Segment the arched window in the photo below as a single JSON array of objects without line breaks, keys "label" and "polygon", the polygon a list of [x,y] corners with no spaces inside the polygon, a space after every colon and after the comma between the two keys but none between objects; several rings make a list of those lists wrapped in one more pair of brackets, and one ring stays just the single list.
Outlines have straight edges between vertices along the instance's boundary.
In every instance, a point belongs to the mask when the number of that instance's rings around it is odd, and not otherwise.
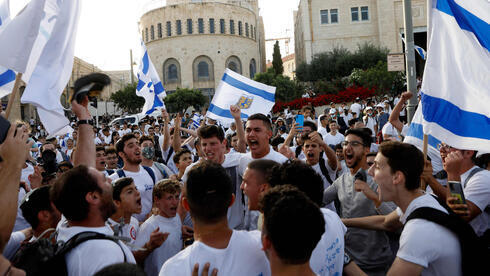
[{"label": "arched window", "polygon": [[252,79],[253,79],[256,73],[256,64],[255,59],[251,59],[249,67],[250,77]]},{"label": "arched window", "polygon": [[208,81],[213,81],[214,79],[214,68],[213,61],[207,56],[199,56],[194,60],[193,65],[193,78],[195,82]]},{"label": "arched window", "polygon": [[208,62],[202,61],[198,63],[198,76],[199,78],[204,77],[209,77],[209,67],[207,63]]},{"label": "arched window", "polygon": [[169,58],[164,62],[163,69],[164,74],[163,78],[164,84],[180,83],[181,79],[180,72],[180,64],[177,60],[173,58]]},{"label": "arched window", "polygon": [[225,67],[237,73],[242,74],[242,67],[240,59],[236,56],[230,56],[227,60],[225,65],[227,66]]}]

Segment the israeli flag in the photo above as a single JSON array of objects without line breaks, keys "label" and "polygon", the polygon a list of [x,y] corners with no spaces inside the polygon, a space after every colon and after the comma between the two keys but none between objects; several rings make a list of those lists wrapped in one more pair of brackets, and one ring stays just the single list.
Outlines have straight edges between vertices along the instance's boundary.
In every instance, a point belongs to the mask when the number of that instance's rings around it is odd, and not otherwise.
[{"label": "israeli flag", "polygon": [[191,119],[192,123],[192,128],[195,129],[199,128],[200,126],[200,118],[199,114],[195,113]]},{"label": "israeli flag", "polygon": [[[423,139],[424,137],[423,122],[421,106],[419,105],[412,120],[407,134],[405,137],[403,142],[411,144],[417,147],[421,151],[423,151]],[[442,160],[439,151],[436,146],[441,143],[438,139],[431,135],[428,135],[428,147],[427,154],[431,160],[432,166],[435,173],[440,171],[443,169]]]},{"label": "israeli flag", "polygon": [[[16,74],[13,70],[0,66],[0,99],[7,95],[11,93],[15,82]],[[10,21],[10,17],[9,0],[5,0],[0,2],[0,30]]]},{"label": "israeli flag", "polygon": [[166,96],[166,94],[162,83],[154,66],[149,57],[149,55],[145,45],[141,40],[142,51],[142,55],[138,73],[138,82],[136,90],[136,94],[141,97],[145,98],[145,103],[142,109],[142,114],[150,114],[155,111],[159,107],[165,109],[165,106],[163,100]]},{"label": "israeli flag", "polygon": [[461,149],[486,150],[490,149],[490,61],[490,3],[486,0],[475,0],[471,1],[457,0],[435,0],[431,3],[430,22],[428,32],[429,41],[428,53],[421,93],[421,98],[424,132],[454,147]]},{"label": "israeli flag", "polygon": [[229,110],[231,105],[237,105],[241,110],[241,119],[247,119],[251,114],[260,113],[267,115],[275,104],[275,94],[276,88],[249,79],[227,68],[216,90],[216,92],[208,109],[207,113],[207,117],[218,121],[227,128],[234,120]]},{"label": "israeli flag", "polygon": [[[422,47],[415,45],[414,44],[414,49],[419,55],[423,60],[426,60],[426,56],[427,56],[426,52]],[[404,44],[406,45],[406,42],[404,37],[400,34],[400,36]]]}]

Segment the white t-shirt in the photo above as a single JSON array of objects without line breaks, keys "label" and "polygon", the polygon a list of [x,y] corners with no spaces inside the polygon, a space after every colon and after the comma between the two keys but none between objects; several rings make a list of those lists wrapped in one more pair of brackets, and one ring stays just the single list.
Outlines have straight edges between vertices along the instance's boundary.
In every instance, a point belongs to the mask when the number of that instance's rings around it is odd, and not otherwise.
[{"label": "white t-shirt", "polygon": [[365,121],[364,122],[367,128],[371,129],[372,133],[372,136],[376,136],[375,129],[376,124],[376,119],[372,117],[368,116],[367,116]]},{"label": "white t-shirt", "polygon": [[[125,258],[127,263],[136,263],[136,262],[132,253],[123,242],[119,241],[118,244],[110,240],[98,239],[96,240],[89,240],[82,243],[73,249],[65,255],[66,264],[69,276],[88,276],[93,275],[100,270],[110,265],[124,262]],[[109,225],[102,227],[68,227],[66,220],[58,229],[57,241],[67,241],[76,234],[87,231],[96,232],[108,235],[115,235]]]},{"label": "white t-shirt", "polygon": [[[133,215],[141,222],[145,221],[146,216],[151,210],[153,202],[152,192],[153,192],[154,183],[152,178],[148,172],[140,165],[138,172],[132,172],[124,170],[125,177],[131,177],[133,180],[136,187],[140,193],[141,197],[142,210],[140,214]],[[113,182],[120,178],[116,172],[110,176]]]},{"label": "white t-shirt", "polygon": [[316,247],[313,251],[310,260],[310,266],[314,272],[321,276],[336,275],[342,275],[344,258],[344,236],[347,230],[347,229],[339,217],[335,212],[324,208],[320,208],[325,220],[325,231]]},{"label": "white t-shirt", "polygon": [[323,136],[323,138],[324,142],[328,145],[335,145],[340,144],[343,140],[344,142],[344,135],[338,132],[337,131],[336,135],[332,135],[330,131],[327,135]]},{"label": "white t-shirt", "polygon": [[356,113],[359,118],[360,114],[362,107],[359,103],[353,103],[350,107],[351,112],[356,112]]},{"label": "white t-shirt", "polygon": [[95,145],[102,145],[103,143],[103,142],[99,137],[95,137],[94,140]]},{"label": "white t-shirt", "polygon": [[321,134],[323,139],[324,138],[325,138],[328,132],[327,132],[326,128],[325,128],[321,126],[319,126],[317,132]]},{"label": "white t-shirt", "polygon": [[[327,189],[331,184],[327,179],[322,172],[320,167],[320,163],[318,163],[310,167],[315,170],[315,172],[321,176],[324,185],[324,189]],[[336,176],[336,171],[332,169],[328,163],[328,159],[324,153],[323,152],[323,157],[327,171],[328,174],[333,183],[334,180],[335,182]],[[336,210],[333,202],[332,202],[325,207],[335,212]],[[306,163],[306,158],[301,160]]]},{"label": "white t-shirt", "polygon": [[[306,157],[302,149],[302,146],[301,148],[300,146],[301,150],[297,158],[298,159],[305,159]],[[296,156],[296,150],[298,146],[299,145],[295,145],[295,146],[290,147],[290,149]]]},{"label": "white t-shirt", "polygon": [[135,244],[138,247],[143,247],[150,239],[150,235],[155,229],[159,228],[159,232],[165,233],[169,233],[169,235],[163,244],[152,252],[145,260],[144,269],[147,275],[158,275],[163,264],[181,250],[183,245],[181,228],[182,228],[180,217],[178,215],[169,219],[159,215],[153,215],[145,221],[141,226]]},{"label": "white t-shirt", "polygon": [[[135,241],[138,234],[139,228],[139,223],[137,219],[133,217],[132,216],[129,223],[125,223],[120,230],[119,236],[124,237],[130,239],[129,244],[134,244]],[[119,225],[120,225],[120,223],[115,221],[110,218],[106,221],[112,228],[113,229]]]},{"label": "white t-shirt", "polygon": [[195,264],[199,262],[199,275],[201,275],[205,263],[210,263],[210,271],[217,268],[219,275],[248,276],[252,275],[256,276],[260,275],[267,276],[271,274],[269,264],[264,252],[262,251],[261,234],[259,231],[233,231],[227,247],[223,249],[219,249],[211,247],[201,242],[197,241],[167,261],[163,266],[160,272],[159,276],[176,275],[191,275]]},{"label": "white t-shirt", "polygon": [[[158,167],[157,168],[156,162],[153,162],[153,164],[151,168],[155,171],[156,181],[157,182],[163,179],[165,179],[164,175],[162,173]],[[168,176],[167,178],[174,174],[166,165],[160,163],[160,167],[161,165],[163,169],[167,174]]]},{"label": "white t-shirt", "polygon": [[396,141],[401,141],[401,137],[400,137],[396,128],[389,122],[388,122],[383,126],[382,131],[383,136],[386,135],[388,135],[396,139]]},{"label": "white t-shirt", "polygon": [[[484,210],[490,207],[490,171],[485,170],[476,173],[472,176],[466,185],[463,190],[464,196],[465,194],[465,199],[470,201],[478,207],[482,212],[477,216],[470,221],[470,225],[472,226],[475,232],[478,236],[482,236],[485,231],[490,228],[490,214]],[[462,185],[464,184],[471,171],[478,166],[474,166],[473,168],[467,171],[460,176]]]},{"label": "white t-shirt", "polygon": [[254,160],[262,160],[260,159],[268,160],[272,160],[278,162],[280,165],[288,160],[285,156],[280,153],[273,150],[272,146],[270,146],[269,153],[263,157],[261,158],[252,158],[251,153],[252,152],[242,153],[241,156],[239,167],[239,171],[241,176],[243,176],[243,174],[249,163]]},{"label": "white t-shirt", "polygon": [[397,253],[397,257],[406,261],[417,264],[424,267],[421,275],[462,275],[461,260],[461,251],[459,241],[456,235],[446,228],[435,223],[422,219],[413,219],[406,222],[407,217],[416,209],[422,207],[430,207],[446,213],[448,212],[428,193],[413,200],[407,208],[404,214],[399,207],[396,210],[400,217],[400,221],[405,225],[399,240],[400,246]]}]

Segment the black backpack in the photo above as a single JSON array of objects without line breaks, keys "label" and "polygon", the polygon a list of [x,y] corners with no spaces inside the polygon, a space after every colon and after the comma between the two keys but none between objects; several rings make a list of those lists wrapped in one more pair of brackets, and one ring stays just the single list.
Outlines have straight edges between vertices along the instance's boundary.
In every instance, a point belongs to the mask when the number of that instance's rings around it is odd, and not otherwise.
[{"label": "black backpack", "polygon": [[[488,269],[488,262],[490,259],[490,255],[487,249],[476,234],[470,224],[465,221],[451,210],[445,202],[434,196],[441,206],[442,206],[447,210],[449,214],[447,214],[439,210],[429,207],[424,207],[418,208],[411,213],[406,220],[407,222],[412,219],[424,219],[440,225],[448,229],[457,236],[461,246],[462,266],[463,275],[479,275]],[[422,235],[424,233],[418,233]]]},{"label": "black backpack", "polygon": [[118,244],[123,252],[125,263],[127,260],[124,251],[117,239],[114,237],[95,232],[82,232],[77,234],[66,242],[61,242],[53,243],[50,238],[41,238],[31,243],[26,243],[22,245],[13,258],[12,265],[17,268],[24,270],[27,275],[41,276],[42,275],[68,275],[65,256],[68,252],[80,244],[88,240],[100,239],[111,240]]}]

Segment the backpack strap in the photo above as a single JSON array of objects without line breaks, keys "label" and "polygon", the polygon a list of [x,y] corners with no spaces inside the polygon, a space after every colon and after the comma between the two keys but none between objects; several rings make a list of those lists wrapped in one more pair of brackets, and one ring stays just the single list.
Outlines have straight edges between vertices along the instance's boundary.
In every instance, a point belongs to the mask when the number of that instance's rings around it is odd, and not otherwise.
[{"label": "backpack strap", "polygon": [[319,162],[320,169],[322,173],[326,179],[329,182],[330,186],[333,182],[329,174],[325,164],[325,161],[321,155],[323,154],[321,152]]},{"label": "backpack strap", "polygon": [[298,158],[301,153],[302,147],[301,146],[297,146],[295,150],[295,157]]},{"label": "backpack strap", "polygon": [[472,177],[477,173],[484,170],[484,169],[479,167],[474,169],[469,173],[469,174],[464,183],[463,188],[465,188],[471,177]]},{"label": "backpack strap", "polygon": [[174,151],[173,147],[171,146],[168,153],[167,158],[167,160],[165,160],[166,165],[168,166],[168,164]]},{"label": "backpack strap", "polygon": [[151,168],[146,166],[142,166],[147,172],[151,177],[153,181],[153,184],[156,184],[156,178],[154,172]]},{"label": "backpack strap", "polygon": [[63,256],[74,248],[78,246],[80,244],[86,241],[91,240],[101,239],[108,240],[115,242],[121,249],[123,253],[125,264],[127,260],[125,252],[123,248],[116,238],[103,234],[96,232],[86,231],[88,232],[82,232],[75,235],[66,242],[61,247],[56,253],[56,255],[61,256]]},{"label": "backpack strap", "polygon": [[109,176],[113,174],[114,174],[115,170],[109,169],[107,169],[106,172],[107,172]]},{"label": "backpack strap", "polygon": [[116,171],[119,177],[120,178],[125,177],[125,175],[124,170],[120,169],[119,169]]}]

